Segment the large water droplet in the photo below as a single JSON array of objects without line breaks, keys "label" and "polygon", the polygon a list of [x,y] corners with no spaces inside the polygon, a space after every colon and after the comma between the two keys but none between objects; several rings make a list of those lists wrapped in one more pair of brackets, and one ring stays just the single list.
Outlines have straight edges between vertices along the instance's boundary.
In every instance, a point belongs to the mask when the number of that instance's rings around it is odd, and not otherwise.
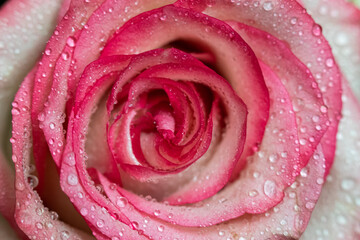
[{"label": "large water droplet", "polygon": [[122,197],[120,197],[117,201],[117,203],[116,201],[117,206],[121,207],[125,207],[127,205],[128,201],[126,198]]},{"label": "large water droplet", "polygon": [[271,180],[267,180],[266,182],[265,180],[264,187],[264,191],[265,195],[271,198],[276,194],[276,186],[275,182]]},{"label": "large water droplet", "polygon": [[39,182],[38,178],[36,176],[32,175],[28,175],[27,180],[28,178],[28,182],[30,186],[30,187],[34,188],[37,187],[37,186]]},{"label": "large water droplet", "polygon": [[104,227],[104,221],[101,219],[99,219],[96,224],[97,226],[97,227],[101,228]]},{"label": "large water droplet", "polygon": [[78,183],[78,177],[74,174],[69,174],[67,178],[67,181],[69,185],[77,185]]},{"label": "large water droplet", "polygon": [[322,29],[320,25],[316,24],[314,24],[312,28],[312,34],[315,36],[320,36],[322,32]]},{"label": "large water droplet", "polygon": [[273,8],[273,3],[269,1],[265,2],[264,1],[263,8],[266,12],[267,11],[271,11]]},{"label": "large water droplet", "polygon": [[70,38],[69,36],[66,42],[66,44],[70,47],[74,47],[75,45],[75,38],[70,36]]}]

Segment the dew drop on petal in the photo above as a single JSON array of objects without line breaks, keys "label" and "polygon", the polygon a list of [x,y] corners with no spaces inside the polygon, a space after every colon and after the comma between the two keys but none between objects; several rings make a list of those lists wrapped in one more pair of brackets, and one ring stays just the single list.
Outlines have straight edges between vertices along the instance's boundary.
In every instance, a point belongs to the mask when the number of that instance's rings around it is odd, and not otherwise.
[{"label": "dew drop on petal", "polygon": [[101,228],[104,227],[104,221],[101,219],[99,219],[96,223],[97,227]]},{"label": "dew drop on petal", "polygon": [[78,178],[77,176],[73,174],[69,174],[67,178],[67,181],[69,185],[73,185],[73,186],[78,184]]},{"label": "dew drop on petal", "polygon": [[312,34],[315,36],[320,36],[322,32],[321,26],[317,24],[314,24],[312,28]]},{"label": "dew drop on petal", "polygon": [[28,175],[28,182],[30,186],[30,187],[34,188],[37,187],[37,186],[39,182],[38,178],[36,176],[32,175]]},{"label": "dew drop on petal", "polygon": [[66,40],[66,44],[70,47],[74,47],[75,45],[75,41],[74,37],[70,37],[72,36],[68,37],[67,42]]},{"label": "dew drop on petal", "polygon": [[75,154],[72,152],[71,152],[67,154],[65,160],[65,161],[68,165],[73,166],[75,165]]},{"label": "dew drop on petal", "polygon": [[294,25],[296,24],[298,19],[296,17],[292,17],[294,18],[291,18],[290,22],[293,26]]},{"label": "dew drop on petal", "polygon": [[334,66],[334,60],[332,58],[328,58],[327,60],[326,58],[325,65],[330,68]]},{"label": "dew drop on petal", "polygon": [[270,180],[266,180],[264,184],[264,191],[265,195],[271,198],[274,197],[274,196],[276,192],[276,185],[274,181]]},{"label": "dew drop on petal", "polygon": [[164,231],[164,227],[165,226],[162,225],[158,226],[158,230],[159,232],[163,232]]},{"label": "dew drop on petal", "polygon": [[70,238],[70,235],[68,231],[61,231],[60,234],[60,239],[62,240],[66,240]]},{"label": "dew drop on petal", "polygon": [[269,1],[266,1],[265,3],[264,1],[263,8],[265,11],[271,11],[273,8],[273,3]]},{"label": "dew drop on petal", "polygon": [[314,203],[310,201],[306,203],[305,206],[308,210],[311,210],[315,207],[315,203]]},{"label": "dew drop on petal", "polygon": [[88,214],[88,210],[85,208],[81,208],[80,213],[82,214],[80,215],[86,216]]},{"label": "dew drop on petal", "polygon": [[117,201],[117,203],[116,201],[117,206],[121,207],[125,207],[127,205],[128,201],[126,198],[122,197],[120,197]]}]

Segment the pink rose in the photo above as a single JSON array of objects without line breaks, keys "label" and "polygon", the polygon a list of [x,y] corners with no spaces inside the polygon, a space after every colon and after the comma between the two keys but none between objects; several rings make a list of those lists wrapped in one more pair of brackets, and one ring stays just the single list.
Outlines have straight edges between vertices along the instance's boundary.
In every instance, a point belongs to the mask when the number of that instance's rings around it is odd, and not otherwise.
[{"label": "pink rose", "polygon": [[[0,11],[0,48],[3,65],[0,75],[0,96],[5,109],[1,117],[0,211],[12,228],[2,224],[6,238],[16,238],[11,228],[23,239],[243,239],[356,239],[360,237],[360,196],[358,171],[360,142],[359,68],[360,62],[360,12],[352,4],[337,0],[279,0],[275,1],[209,0],[136,0],[80,0],[66,1],[62,4],[41,0],[33,2],[11,0]],[[11,96],[17,90],[12,106],[12,133],[10,138],[9,119]],[[59,22],[44,48],[55,21]],[[14,172],[7,159],[14,161]],[[9,138],[12,145],[12,154],[7,142]],[[40,61],[34,62],[42,50]]]}]

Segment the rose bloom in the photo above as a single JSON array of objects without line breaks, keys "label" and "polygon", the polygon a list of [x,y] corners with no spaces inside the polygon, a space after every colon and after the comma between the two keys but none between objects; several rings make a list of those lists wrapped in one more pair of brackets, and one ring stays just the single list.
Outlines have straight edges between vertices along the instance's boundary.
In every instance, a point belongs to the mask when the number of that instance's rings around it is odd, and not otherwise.
[{"label": "rose bloom", "polygon": [[360,239],[360,160],[360,80],[360,12],[353,4],[342,0],[262,0],[256,1],[234,0],[64,0],[9,0],[0,9],[0,98],[1,104],[0,127],[0,189],[0,239],[232,239],[236,240],[265,239]]}]

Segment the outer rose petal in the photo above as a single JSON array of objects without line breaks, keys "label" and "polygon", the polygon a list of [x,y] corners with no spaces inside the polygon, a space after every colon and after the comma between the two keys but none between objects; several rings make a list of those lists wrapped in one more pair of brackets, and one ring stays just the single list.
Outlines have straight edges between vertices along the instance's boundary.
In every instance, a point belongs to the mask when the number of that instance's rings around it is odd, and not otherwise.
[{"label": "outer rose petal", "polygon": [[[0,211],[9,221],[14,221],[15,192],[13,187],[14,181],[14,173],[7,159],[10,147],[8,139],[10,136],[10,114],[11,102],[20,82],[24,79],[25,75],[30,71],[49,37],[55,25],[55,20],[61,1],[41,0],[30,1],[24,0],[9,1],[0,9],[0,100],[2,113],[0,115],[0,159],[1,163],[0,172],[0,188],[2,192],[0,195]],[[1,239],[9,239],[4,237],[0,236]],[[0,224],[5,227],[6,225]]]},{"label": "outer rose petal", "polygon": [[331,171],[312,216],[310,223],[302,238],[304,240],[312,240],[316,236],[328,239],[339,239],[354,240],[360,238],[360,179],[359,175],[360,163],[359,159],[360,153],[360,106],[355,97],[353,96],[349,87],[345,85],[343,97],[343,117],[340,123],[337,138],[337,147],[335,161]]},{"label": "outer rose petal", "polygon": [[340,122],[337,138],[337,148],[334,166],[331,171],[328,180],[325,184],[319,202],[314,211],[309,226],[302,239],[314,239],[315,234],[318,238],[334,239],[346,239],[351,240],[360,238],[360,190],[359,192],[360,179],[358,173],[360,166],[359,158],[360,152],[360,129],[359,125],[360,113],[360,107],[359,102],[360,94],[360,46],[359,42],[360,34],[360,11],[350,4],[344,1],[340,1],[331,0],[327,1],[319,0],[315,1],[303,0],[303,2],[315,19],[322,24],[325,35],[333,48],[334,54],[345,75],[353,89],[355,96],[351,93],[349,85],[344,78],[343,107],[343,118]]},{"label": "outer rose petal", "polygon": [[3,134],[9,131],[10,109],[10,104],[17,89],[19,84],[31,69],[44,47],[55,25],[56,14],[60,6],[61,1],[45,0],[16,0],[9,1],[0,9],[0,100],[2,108],[2,114],[0,114],[0,132],[2,135],[0,139],[0,147],[4,146],[4,142]]},{"label": "outer rose petal", "polygon": [[[324,34],[331,46],[335,57],[342,71],[349,83],[359,102],[360,100],[360,45],[359,41],[360,37],[360,10],[344,0],[303,0],[303,4],[308,11],[321,26]],[[331,65],[331,61],[326,64]]]},{"label": "outer rose petal", "polygon": [[16,176],[15,184],[16,194],[16,199],[15,218],[18,225],[27,236],[41,239],[52,238],[59,239],[66,237],[91,239],[90,236],[58,220],[53,218],[49,209],[45,208],[40,197],[30,184],[28,178],[35,179],[29,172],[29,167],[31,159],[31,130],[30,111],[32,94],[28,94],[33,90],[35,68],[25,79],[16,95],[14,102],[17,102],[16,107],[20,110],[12,111],[13,117],[13,133],[12,137],[13,149],[13,161],[15,162]]}]

